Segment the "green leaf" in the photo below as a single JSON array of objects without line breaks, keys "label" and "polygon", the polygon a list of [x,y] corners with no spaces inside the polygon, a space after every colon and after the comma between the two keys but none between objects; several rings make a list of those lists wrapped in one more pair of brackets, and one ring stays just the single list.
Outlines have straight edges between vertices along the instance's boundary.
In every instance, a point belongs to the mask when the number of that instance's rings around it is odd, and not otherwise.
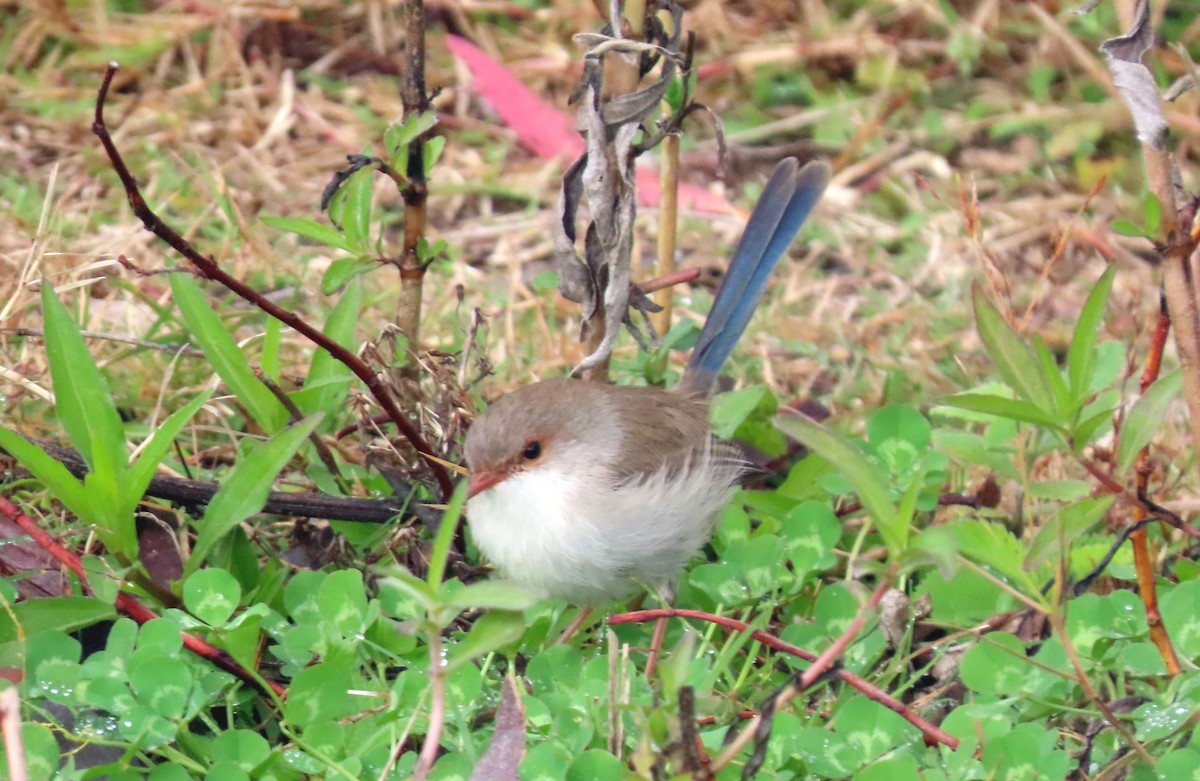
[{"label": "green leaf", "polygon": [[1096,360],[1096,342],[1108,299],[1115,276],[1116,265],[1111,263],[1094,286],[1080,312],[1067,359],[1070,392],[1076,400],[1081,400],[1089,394]]},{"label": "green leaf", "polygon": [[115,617],[116,613],[113,604],[95,598],[79,596],[68,596],[30,600],[11,605],[0,611],[0,643],[5,643],[49,631],[72,632]]},{"label": "green leaf", "polygon": [[57,415],[72,443],[87,463],[91,471],[114,479],[127,468],[128,455],[122,422],[110,395],[107,383],[94,362],[77,325],[65,307],[56,296],[51,285],[46,283],[41,286],[46,350],[55,394]]},{"label": "green leaf", "polygon": [[566,781],[592,781],[596,779],[618,779],[628,776],[625,762],[606,750],[595,748],[584,751],[572,761],[566,772]]},{"label": "green leaf", "polygon": [[458,667],[491,652],[519,641],[526,629],[524,614],[520,612],[503,610],[495,610],[487,612],[473,624],[471,629],[459,644],[450,648],[445,671],[448,674]]},{"label": "green leaf", "polygon": [[142,449],[127,479],[126,492],[133,500],[134,506],[130,507],[130,513],[142,498],[158,467],[181,430],[195,415],[211,396],[211,392],[203,392],[163,421]]},{"label": "green leaf", "polygon": [[1154,239],[1145,230],[1131,221],[1130,220],[1114,220],[1110,225],[1110,229],[1115,233],[1121,236]]},{"label": "green leaf", "polygon": [[731,439],[742,424],[753,415],[759,413],[770,415],[776,411],[778,404],[767,386],[755,385],[725,393],[719,394],[712,400],[710,416],[714,432],[720,439]]},{"label": "green leaf", "polygon": [[50,493],[85,523],[96,524],[99,519],[83,483],[74,477],[64,465],[14,431],[0,426],[0,446],[46,486]]},{"label": "green leaf", "polygon": [[[314,353],[302,390],[294,394],[294,401],[306,416],[322,411],[327,415],[326,426],[337,426],[339,408],[349,392],[352,374],[348,367],[322,348]],[[361,311],[363,295],[363,287],[360,281],[354,281],[345,288],[323,326],[325,334],[343,347],[351,349],[355,330]]]},{"label": "green leaf", "polygon": [[439,524],[430,556],[429,568],[426,580],[431,587],[438,588],[443,580],[450,549],[462,514],[466,499],[467,481],[463,480],[459,483],[450,500]]},{"label": "green leaf", "polygon": [[433,169],[440,158],[444,149],[447,139],[443,136],[435,136],[428,139],[424,147],[424,170],[426,177],[429,177]]},{"label": "green leaf", "polygon": [[855,445],[839,434],[807,418],[796,415],[776,417],[776,426],[785,433],[804,443],[822,458],[829,462],[853,487],[863,505],[876,524],[893,555],[904,548],[905,535],[897,533],[897,511],[888,494],[886,478]]},{"label": "green leaf", "polygon": [[341,258],[332,262],[323,276],[321,284],[321,291],[326,295],[333,295],[341,288],[357,277],[371,272],[381,267],[379,261],[370,255],[357,255],[359,256]]},{"label": "green leaf", "polygon": [[169,278],[174,297],[189,331],[189,335],[196,340],[217,373],[258,424],[267,432],[272,434],[280,430],[288,419],[288,412],[264,384],[257,378],[242,352],[214,310],[209,306],[196,282],[185,274],[170,274]]},{"label": "green leaf", "polygon": [[267,320],[263,342],[260,366],[262,373],[278,386],[280,380],[280,368],[279,353],[281,345],[281,334],[282,322],[272,317]]},{"label": "green leaf", "polygon": [[1112,423],[1114,408],[1108,407],[1093,415],[1084,419],[1076,425],[1070,433],[1075,453],[1080,453],[1088,446],[1101,428]]},{"label": "green leaf", "polygon": [[518,611],[531,607],[539,601],[538,594],[517,584],[501,581],[482,581],[459,588],[444,596],[440,601],[445,605],[462,609],[474,608],[495,609]]},{"label": "green leaf", "polygon": [[962,393],[943,399],[943,404],[950,406],[1042,426],[1055,430],[1061,430],[1061,426],[1056,418],[1029,402],[1004,398],[988,394],[970,393]]},{"label": "green leaf", "polygon": [[363,168],[351,175],[339,192],[344,198],[342,218],[342,226],[349,241],[362,253],[369,251],[371,244],[370,230],[371,210],[371,198],[375,172],[374,168]]},{"label": "green leaf", "polygon": [[156,652],[148,653],[136,652],[129,664],[129,684],[140,705],[146,706],[157,715],[167,719],[177,719],[182,716],[186,708],[193,683],[191,669],[188,665],[180,663],[170,663]]},{"label": "green leaf", "polygon": [[264,223],[272,227],[297,234],[304,237],[312,239],[322,244],[354,253],[356,249],[343,233],[332,226],[306,218],[275,217],[267,216],[261,218]]},{"label": "green leaf", "polygon": [[317,593],[317,605],[324,625],[334,627],[343,637],[354,637],[360,635],[365,629],[368,613],[368,602],[364,587],[362,572],[356,569],[344,569],[332,573],[321,583]]},{"label": "green leaf", "polygon": [[243,521],[263,508],[276,477],[320,421],[321,415],[316,415],[305,419],[280,432],[239,460],[207,507],[197,526],[197,540],[185,568],[185,577],[196,571],[216,543]]},{"label": "green leaf", "polygon": [[1053,409],[1052,395],[1041,363],[1029,348],[1010,327],[1005,319],[987,298],[977,283],[972,289],[978,331],[988,354],[1002,378],[1024,400],[1043,410]]},{"label": "green leaf", "polygon": [[1052,394],[1053,410],[1060,415],[1066,412],[1072,412],[1072,396],[1053,356],[1040,336],[1035,336],[1033,341],[1035,353],[1041,364]]},{"label": "green leaf", "polygon": [[429,611],[438,604],[438,591],[424,580],[414,575],[406,569],[399,567],[390,570],[390,577],[384,578],[380,584],[381,593],[386,593],[389,589],[393,589],[417,602],[424,610]]},{"label": "green leaf", "polygon": [[1144,204],[1144,229],[1146,234],[1151,237],[1158,237],[1161,227],[1161,205],[1156,195],[1152,192],[1147,192]]},{"label": "green leaf", "polygon": [[228,729],[219,733],[212,743],[211,750],[211,757],[214,762],[226,761],[235,763],[244,772],[251,773],[260,765],[270,759],[271,747],[267,740],[254,731],[243,729]]},{"label": "green leaf", "polygon": [[191,574],[184,584],[182,596],[184,604],[191,613],[211,627],[221,627],[227,623],[241,600],[241,587],[236,578],[226,570],[215,567],[208,567]]},{"label": "green leaf", "polygon": [[964,556],[989,566],[1008,580],[1009,584],[1029,598],[1041,601],[1038,585],[1024,568],[1025,547],[1012,533],[999,523],[980,520],[965,520],[944,525],[955,541]]},{"label": "green leaf", "polygon": [[1117,450],[1117,464],[1119,469],[1124,470],[1132,466],[1142,448],[1149,444],[1165,417],[1168,404],[1177,397],[1181,389],[1183,379],[1181,370],[1177,369],[1158,379],[1147,389],[1145,394],[1134,403],[1127,416],[1121,432]]},{"label": "green leaf", "polygon": [[411,117],[407,117],[401,122],[390,125],[385,132],[384,143],[388,155],[395,155],[419,136],[436,126],[437,122],[436,112],[428,111]]},{"label": "green leaf", "polygon": [[961,662],[960,671],[963,683],[972,690],[984,694],[993,694],[1006,697],[1020,694],[1032,666],[1026,661],[1024,644],[1014,635],[1004,632],[993,632],[986,635],[966,652]]},{"label": "green leaf", "polygon": [[878,409],[869,416],[867,423],[867,440],[876,445],[891,439],[898,439],[908,443],[918,450],[927,450],[931,442],[932,428],[928,420],[920,411],[907,404],[891,404]]},{"label": "green leaf", "polygon": [[1114,500],[1112,496],[1085,499],[1063,507],[1042,525],[1028,550],[1025,561],[1025,569],[1032,571],[1060,556],[1064,556],[1074,542],[1102,519]]}]

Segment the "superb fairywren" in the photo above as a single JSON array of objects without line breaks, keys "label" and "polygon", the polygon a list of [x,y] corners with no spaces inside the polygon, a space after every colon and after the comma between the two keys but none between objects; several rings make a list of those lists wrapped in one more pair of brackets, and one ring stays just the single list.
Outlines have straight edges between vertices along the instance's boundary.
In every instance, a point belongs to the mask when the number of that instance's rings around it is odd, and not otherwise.
[{"label": "superb fairywren", "polygon": [[651,387],[626,387],[569,379],[552,379],[525,386],[496,401],[475,421],[466,438],[465,453],[471,472],[466,516],[476,544],[506,577],[547,595],[586,605],[632,594],[641,583],[669,596],[676,574],[712,535],[716,515],[727,503],[744,466],[733,447],[715,438],[708,423],[708,399],[718,374],[749,321],[771,273],[825,189],[830,171],[825,163],[800,164],[790,157],[777,165],[749,219],[679,385],[671,392]]}]

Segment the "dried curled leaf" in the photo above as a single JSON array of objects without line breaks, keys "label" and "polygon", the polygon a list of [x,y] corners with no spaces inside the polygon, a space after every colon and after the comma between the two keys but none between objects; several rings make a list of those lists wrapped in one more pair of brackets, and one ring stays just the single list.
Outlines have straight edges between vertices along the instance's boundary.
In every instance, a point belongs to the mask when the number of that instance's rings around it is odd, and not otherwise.
[{"label": "dried curled leaf", "polygon": [[1147,0],[1139,0],[1136,6],[1134,23],[1126,34],[1106,41],[1099,47],[1106,57],[1113,81],[1133,118],[1139,139],[1142,143],[1160,151],[1165,150],[1168,133],[1168,125],[1152,73],[1141,61],[1153,43],[1153,31],[1149,23],[1149,9]]}]

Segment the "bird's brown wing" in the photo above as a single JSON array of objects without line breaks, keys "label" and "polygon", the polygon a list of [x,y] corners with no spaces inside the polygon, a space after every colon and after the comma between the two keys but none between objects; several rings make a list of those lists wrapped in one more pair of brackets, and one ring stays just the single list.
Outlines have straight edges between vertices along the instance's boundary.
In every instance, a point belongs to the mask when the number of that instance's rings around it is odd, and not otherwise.
[{"label": "bird's brown wing", "polygon": [[[638,447],[622,447],[625,457],[616,467],[617,478],[623,480],[656,473],[665,468],[676,470],[695,463],[714,447],[709,424],[707,402],[674,394],[651,388],[621,387],[613,397],[616,421],[628,436],[637,436]],[[718,443],[717,450],[724,450]]]}]

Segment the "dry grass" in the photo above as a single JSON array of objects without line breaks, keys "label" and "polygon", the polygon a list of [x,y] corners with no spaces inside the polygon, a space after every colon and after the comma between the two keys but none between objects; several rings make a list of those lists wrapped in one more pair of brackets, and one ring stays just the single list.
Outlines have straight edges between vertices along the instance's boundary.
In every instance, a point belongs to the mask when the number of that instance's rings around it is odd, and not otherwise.
[{"label": "dry grass", "polygon": [[[782,270],[735,360],[735,372],[767,381],[784,399],[813,395],[843,414],[872,407],[906,386],[904,399],[924,405],[982,375],[967,293],[971,280],[985,280],[1026,327],[1044,335],[1053,348],[1066,345],[1081,298],[1109,258],[1121,267],[1106,336],[1142,346],[1157,308],[1156,273],[1138,256],[1146,243],[1113,236],[1109,222],[1138,212],[1137,158],[1123,109],[1103,96],[1106,84],[1093,43],[1113,28],[1022,2],[957,3],[962,18],[948,18],[939,3],[722,2],[698,0],[686,20],[698,35],[697,61],[708,70],[697,97],[727,118],[735,153],[729,197],[746,204],[740,185],[757,180],[790,143],[809,138],[842,166],[795,262]],[[90,130],[92,103],[107,59],[123,63],[109,118],[150,203],[235,274],[279,295],[319,323],[332,302],[319,292],[319,279],[333,256],[263,226],[258,215],[313,215],[329,175],[401,116],[396,76],[402,31],[399,3],[308,2],[158,3],[139,13],[120,13],[97,1],[69,14],[42,3],[7,4],[0,78],[0,287],[5,329],[38,327],[35,281],[47,278],[69,299],[90,330],[122,338],[157,339],[180,335],[159,316],[168,291],[161,277],[133,275],[113,261],[120,254],[147,271],[165,267],[169,253],[135,222]],[[579,358],[577,310],[550,293],[534,293],[530,281],[550,257],[549,226],[562,162],[535,159],[495,122],[441,42],[448,27],[471,38],[547,99],[562,106],[579,73],[578,51],[570,36],[597,26],[589,6],[557,0],[533,8],[501,1],[430,2],[429,79],[449,142],[431,185],[431,234],[447,240],[455,256],[428,279],[423,347],[453,350],[462,343],[473,306],[488,314],[484,348],[497,368],[486,395],[531,377],[557,374]],[[39,341],[0,333],[7,413],[34,434],[45,409],[38,394],[49,385]],[[116,391],[123,406],[153,405],[170,355],[97,338],[98,359],[121,362]],[[683,216],[680,262],[717,268],[740,227],[735,220]],[[716,166],[711,131],[698,121],[685,142],[685,173],[698,184],[712,185]],[[390,319],[392,269],[376,273],[360,339],[377,340]],[[653,251],[654,214],[641,215],[641,252]],[[182,357],[178,372],[194,382],[206,372],[195,358]],[[1197,156],[1194,127],[1179,148],[1185,166]],[[302,367],[307,346],[288,343],[292,371]],[[698,317],[689,305],[708,296],[682,291],[682,317]],[[1040,93],[1029,86],[1046,67],[1058,71]],[[1196,114],[1193,94],[1172,109],[1183,119]],[[241,334],[255,344],[262,321],[250,318]],[[377,195],[394,210],[398,201],[381,181]],[[1189,46],[1200,34],[1196,24],[1183,29]]]}]

